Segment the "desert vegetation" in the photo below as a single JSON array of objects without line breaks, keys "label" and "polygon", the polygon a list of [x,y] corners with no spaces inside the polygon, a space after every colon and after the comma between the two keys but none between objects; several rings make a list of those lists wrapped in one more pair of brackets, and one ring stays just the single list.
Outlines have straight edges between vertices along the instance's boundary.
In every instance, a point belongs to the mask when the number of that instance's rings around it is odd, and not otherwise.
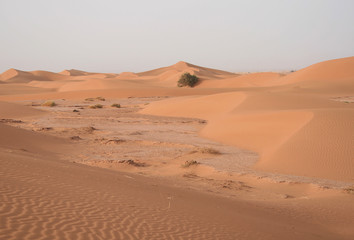
[{"label": "desert vegetation", "polygon": [[177,86],[180,87],[184,87],[186,86],[193,87],[197,84],[199,80],[197,76],[189,73],[183,73],[178,81]]},{"label": "desert vegetation", "polygon": [[215,155],[219,155],[222,153],[218,150],[210,147],[197,147],[197,148],[193,150],[190,152],[191,154],[196,153],[208,154]]},{"label": "desert vegetation", "polygon": [[198,148],[198,152],[206,154],[210,154],[217,155],[221,154],[220,151],[219,151],[216,149],[208,147],[204,147],[202,148]]},{"label": "desert vegetation", "polygon": [[117,103],[115,103],[111,105],[112,106],[110,107],[121,108],[121,105]]},{"label": "desert vegetation", "polygon": [[354,185],[350,187],[348,187],[343,189],[344,192],[350,194],[354,194]]},{"label": "desert vegetation", "polygon": [[98,109],[103,108],[103,105],[99,104],[94,104],[96,105],[92,105],[88,108],[94,109]]},{"label": "desert vegetation", "polygon": [[86,98],[85,101],[105,101],[106,99],[102,97],[98,97],[94,98]]},{"label": "desert vegetation", "polygon": [[186,161],[183,165],[182,163],[182,168],[187,168],[192,166],[196,166],[200,164],[200,163],[194,160],[189,160],[191,161]]},{"label": "desert vegetation", "polygon": [[43,103],[42,106],[51,107],[53,107],[57,105],[54,101],[47,101]]}]

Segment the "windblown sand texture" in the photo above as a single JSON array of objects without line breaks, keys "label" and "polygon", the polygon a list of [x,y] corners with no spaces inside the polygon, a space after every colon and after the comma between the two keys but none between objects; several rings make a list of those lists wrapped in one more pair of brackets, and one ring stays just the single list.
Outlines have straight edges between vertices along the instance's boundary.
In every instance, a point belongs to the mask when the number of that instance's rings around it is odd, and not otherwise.
[{"label": "windblown sand texture", "polygon": [[[319,63],[288,74],[267,72],[261,73],[238,74],[194,65],[185,62],[141,73],[95,73],[72,69],[60,72],[8,70],[0,75],[0,239],[354,239],[354,56]],[[187,72],[197,75],[201,82],[194,88],[177,88],[177,82],[181,74]],[[42,104],[47,101],[55,101],[53,108]]]}]

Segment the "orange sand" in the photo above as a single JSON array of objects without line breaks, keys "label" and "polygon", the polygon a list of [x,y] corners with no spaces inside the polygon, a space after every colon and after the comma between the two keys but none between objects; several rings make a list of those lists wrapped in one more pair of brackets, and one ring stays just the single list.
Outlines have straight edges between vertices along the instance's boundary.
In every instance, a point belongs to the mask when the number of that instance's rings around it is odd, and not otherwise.
[{"label": "orange sand", "polygon": [[[0,239],[285,239],[354,239],[354,229],[353,190],[336,188],[327,189],[316,184],[322,180],[345,186],[354,185],[354,111],[352,99],[354,95],[354,56],[318,63],[290,74],[266,73],[237,74],[198,66],[183,62],[167,67],[140,73],[91,73],[73,69],[60,72],[8,70],[0,75]],[[84,98],[103,96],[111,102],[119,102],[122,98],[169,97],[155,102],[139,105],[141,119],[147,114],[151,117],[143,124],[156,124],[151,115],[204,119],[207,123],[199,127],[199,135],[204,138],[227,145],[256,152],[260,156],[252,168],[256,175],[237,176],[237,173],[219,172],[209,166],[195,166],[189,173],[175,165],[162,167],[152,166],[149,176],[139,176],[140,169],[120,172],[78,164],[68,160],[85,150],[85,142],[75,144],[55,133],[37,132],[34,124],[47,123],[50,115],[61,113],[69,127],[84,118],[93,122],[100,117],[100,111],[87,108]],[[60,104],[49,111],[42,107],[24,105],[35,105],[45,100],[64,101],[71,100],[83,109],[75,116]],[[194,88],[177,88],[176,83],[180,75],[185,72],[196,74],[202,81]],[[225,190],[236,179],[250,187],[248,191],[231,189]],[[187,185],[179,180],[160,173],[161,169],[186,178]],[[277,181],[277,176],[294,175],[298,181],[294,182]],[[205,154],[192,151],[185,159],[205,158]],[[211,193],[209,184],[222,181],[224,185]],[[170,146],[162,140],[150,143],[151,145]],[[261,179],[262,172],[268,172],[273,178]],[[181,124],[186,124],[195,120],[180,120]],[[122,108],[129,116],[131,107]],[[199,179],[199,185],[186,189]],[[190,133],[184,129],[186,140]],[[64,130],[58,132],[64,135],[68,130]],[[107,121],[115,119],[107,115]],[[103,109],[109,109],[108,102]]]}]

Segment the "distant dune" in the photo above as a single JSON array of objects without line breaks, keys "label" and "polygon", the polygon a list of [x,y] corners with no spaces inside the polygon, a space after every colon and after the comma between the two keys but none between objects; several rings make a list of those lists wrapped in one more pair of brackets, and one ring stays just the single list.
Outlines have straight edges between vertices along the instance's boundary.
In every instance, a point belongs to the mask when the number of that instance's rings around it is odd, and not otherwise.
[{"label": "distant dune", "polygon": [[279,78],[283,76],[282,75],[278,73],[270,72],[264,72],[260,73],[252,73],[241,75],[237,75],[233,77],[229,78],[219,79],[214,79],[206,81],[204,81],[198,86],[200,87],[215,88],[215,87],[220,88],[234,88],[257,87],[265,87],[270,86],[279,85]]},{"label": "distant dune", "polygon": [[318,63],[292,73],[281,79],[281,84],[283,85],[294,86],[306,89],[311,89],[316,90],[323,93],[350,94],[354,91],[354,67],[353,69],[354,61],[354,57],[347,57],[349,58],[336,59]]},{"label": "distant dune", "polygon": [[199,77],[202,82],[206,80],[213,79],[220,79],[228,77],[237,76],[236,74],[224,71],[209,68],[205,68],[185,62],[181,61],[170,66],[157,69],[145,72],[137,73],[140,79],[149,80],[153,83],[157,84],[161,86],[172,87],[176,86],[177,82],[179,78],[183,73],[187,72],[191,74],[194,74]]},{"label": "distant dune", "polygon": [[64,70],[61,72],[58,73],[64,75],[69,76],[84,76],[89,74],[89,73],[79,70],[73,69],[69,69],[71,70]]},{"label": "distant dune", "polygon": [[46,71],[35,71],[27,72],[14,69],[9,69],[0,75],[0,79],[5,82],[18,83],[27,83],[33,81],[50,81],[61,80],[65,79],[65,77],[58,74]]},{"label": "distant dune", "polygon": [[344,58],[326,61],[314,64],[310,66],[292,73],[287,76],[283,79],[283,82],[288,84],[290,83],[310,81],[318,81],[321,83],[327,82],[331,82],[335,84],[344,83],[353,83],[354,79],[354,57],[348,57]]}]

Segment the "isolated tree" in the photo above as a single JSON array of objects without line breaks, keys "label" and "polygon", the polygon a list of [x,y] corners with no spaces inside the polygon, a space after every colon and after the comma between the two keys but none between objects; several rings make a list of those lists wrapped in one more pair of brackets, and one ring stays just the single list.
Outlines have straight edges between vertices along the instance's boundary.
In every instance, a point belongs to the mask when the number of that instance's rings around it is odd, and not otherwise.
[{"label": "isolated tree", "polygon": [[178,87],[182,87],[186,86],[193,87],[197,84],[199,79],[198,78],[196,75],[193,75],[189,73],[185,73],[183,74],[182,74],[177,84]]}]

